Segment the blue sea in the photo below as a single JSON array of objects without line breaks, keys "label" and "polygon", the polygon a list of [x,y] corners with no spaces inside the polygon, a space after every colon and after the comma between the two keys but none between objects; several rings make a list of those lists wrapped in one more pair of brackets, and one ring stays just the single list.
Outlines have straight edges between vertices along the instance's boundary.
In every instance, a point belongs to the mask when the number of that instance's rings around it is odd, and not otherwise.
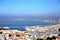
[{"label": "blue sea", "polygon": [[10,27],[13,29],[24,31],[26,26],[35,26],[39,25],[40,26],[52,25],[53,24],[44,22],[34,21],[28,20],[22,21],[18,21],[14,20],[16,21],[12,20],[1,20],[0,23],[0,27],[7,27],[5,26]]}]

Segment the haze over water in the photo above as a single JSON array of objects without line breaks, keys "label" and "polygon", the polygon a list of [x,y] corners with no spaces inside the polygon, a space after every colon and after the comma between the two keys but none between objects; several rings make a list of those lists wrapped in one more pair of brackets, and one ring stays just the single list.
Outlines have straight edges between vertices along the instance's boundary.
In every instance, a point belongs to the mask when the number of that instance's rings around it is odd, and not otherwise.
[{"label": "haze over water", "polygon": [[43,21],[38,21],[41,20],[55,20],[60,19],[60,0],[0,0],[0,26],[28,26],[41,25],[52,25],[52,23],[48,23]]}]

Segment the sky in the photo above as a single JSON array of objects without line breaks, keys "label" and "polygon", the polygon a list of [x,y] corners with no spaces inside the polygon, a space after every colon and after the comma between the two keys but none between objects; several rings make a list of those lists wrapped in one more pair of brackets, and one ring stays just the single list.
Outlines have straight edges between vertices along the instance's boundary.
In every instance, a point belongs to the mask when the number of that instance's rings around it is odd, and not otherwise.
[{"label": "sky", "polygon": [[18,18],[18,20],[31,19],[53,19],[57,18],[55,19],[60,18],[60,0],[0,0],[0,20],[3,19],[3,20],[6,19],[12,19],[17,20]]}]

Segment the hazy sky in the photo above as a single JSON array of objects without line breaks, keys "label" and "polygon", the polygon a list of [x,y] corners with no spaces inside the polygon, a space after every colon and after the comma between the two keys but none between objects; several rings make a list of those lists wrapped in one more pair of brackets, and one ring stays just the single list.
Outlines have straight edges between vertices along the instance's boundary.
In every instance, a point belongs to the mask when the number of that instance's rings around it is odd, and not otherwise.
[{"label": "hazy sky", "polygon": [[39,19],[42,18],[40,19],[51,18],[59,18],[60,16],[60,0],[0,0],[0,19],[11,18],[11,19],[15,18],[19,18],[32,19]]}]

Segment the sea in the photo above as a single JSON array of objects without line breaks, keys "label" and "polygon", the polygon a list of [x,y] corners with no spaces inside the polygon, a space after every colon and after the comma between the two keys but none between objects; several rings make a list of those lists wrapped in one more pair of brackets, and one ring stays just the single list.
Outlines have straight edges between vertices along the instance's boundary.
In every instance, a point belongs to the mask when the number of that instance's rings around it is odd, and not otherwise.
[{"label": "sea", "polygon": [[0,27],[9,27],[14,30],[18,30],[25,31],[25,27],[28,26],[28,27],[35,26],[39,26],[37,25],[42,26],[44,26],[42,27],[49,25],[53,25],[53,23],[42,22],[38,21],[34,21],[28,20],[22,21],[18,21],[14,20],[16,21],[12,20],[14,21],[10,20],[1,20],[0,23]]}]

